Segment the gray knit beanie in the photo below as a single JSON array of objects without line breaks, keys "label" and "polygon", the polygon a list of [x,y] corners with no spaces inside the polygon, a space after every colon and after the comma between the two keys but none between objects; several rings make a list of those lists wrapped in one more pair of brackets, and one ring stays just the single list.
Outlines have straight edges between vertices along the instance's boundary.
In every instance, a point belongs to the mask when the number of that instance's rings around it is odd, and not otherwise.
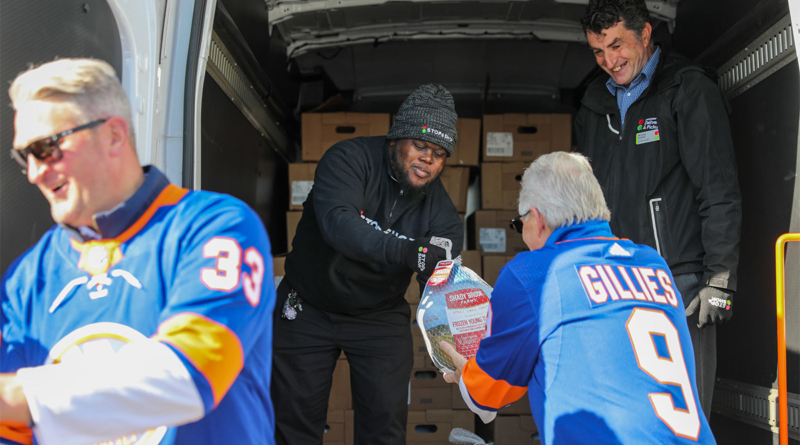
[{"label": "gray knit beanie", "polygon": [[457,116],[454,107],[454,101],[450,92],[440,85],[427,84],[419,87],[405,99],[399,109],[392,126],[386,137],[390,140],[403,139],[409,138],[423,140],[439,145],[447,151],[448,157],[452,155],[457,138],[456,124]]}]

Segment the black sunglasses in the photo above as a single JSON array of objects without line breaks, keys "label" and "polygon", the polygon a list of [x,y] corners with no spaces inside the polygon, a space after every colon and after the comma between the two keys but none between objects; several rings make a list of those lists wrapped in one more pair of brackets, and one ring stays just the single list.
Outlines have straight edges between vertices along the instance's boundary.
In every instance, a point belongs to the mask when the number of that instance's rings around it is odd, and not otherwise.
[{"label": "black sunglasses", "polygon": [[518,216],[514,218],[510,221],[510,227],[520,234],[522,234],[523,227],[523,223],[522,218],[526,216],[530,213],[530,210],[524,214]]},{"label": "black sunglasses", "polygon": [[531,212],[529,209],[528,211],[524,213],[521,215],[517,215],[517,217],[511,220],[511,222],[508,226],[515,230],[521,235],[522,235],[522,218],[526,217]]},{"label": "black sunglasses", "polygon": [[32,155],[38,160],[48,164],[59,161],[62,157],[62,152],[59,146],[59,140],[73,133],[87,129],[92,128],[105,122],[108,118],[99,119],[60,133],[34,141],[26,147],[22,149],[11,149],[11,156],[23,169],[23,173],[27,174],[28,165],[27,160],[28,155]]}]

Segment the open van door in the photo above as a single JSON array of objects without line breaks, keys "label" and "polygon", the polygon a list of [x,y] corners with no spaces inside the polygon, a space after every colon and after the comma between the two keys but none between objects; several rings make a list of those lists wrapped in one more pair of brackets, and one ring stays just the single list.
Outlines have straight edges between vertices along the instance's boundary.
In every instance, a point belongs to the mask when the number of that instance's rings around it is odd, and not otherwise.
[{"label": "open van door", "polygon": [[[28,183],[26,176],[7,152],[11,149],[14,133],[14,114],[7,91],[11,81],[21,72],[33,65],[53,60],[57,57],[99,57],[111,64],[120,75],[129,94],[138,87],[133,80],[137,53],[132,51],[134,35],[116,20],[122,9],[116,2],[95,1],[70,1],[48,2],[46,7],[34,7],[28,2],[3,2],[0,8],[0,91],[0,144],[3,148],[0,158],[0,272],[4,273],[12,262],[35,243],[53,224],[48,204],[37,187]],[[135,112],[134,116],[137,139],[144,140],[143,118]],[[157,14],[152,8],[148,13]]]}]

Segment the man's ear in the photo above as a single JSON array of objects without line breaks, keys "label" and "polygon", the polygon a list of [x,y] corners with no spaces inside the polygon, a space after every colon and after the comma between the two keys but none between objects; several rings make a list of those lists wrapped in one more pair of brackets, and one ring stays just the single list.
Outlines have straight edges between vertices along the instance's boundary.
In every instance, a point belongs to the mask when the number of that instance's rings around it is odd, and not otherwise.
[{"label": "man's ear", "polygon": [[531,220],[530,222],[534,224],[537,236],[540,236],[546,228],[546,222],[544,217],[535,207],[531,206],[530,208],[531,216]]},{"label": "man's ear", "polygon": [[641,34],[642,40],[646,48],[650,46],[650,42],[652,35],[652,26],[650,23],[646,22],[644,27],[642,30]]},{"label": "man's ear", "polygon": [[113,116],[107,120],[106,124],[109,134],[109,151],[112,156],[117,156],[124,151],[123,150],[127,149],[130,143],[130,128],[126,120],[119,116]]}]

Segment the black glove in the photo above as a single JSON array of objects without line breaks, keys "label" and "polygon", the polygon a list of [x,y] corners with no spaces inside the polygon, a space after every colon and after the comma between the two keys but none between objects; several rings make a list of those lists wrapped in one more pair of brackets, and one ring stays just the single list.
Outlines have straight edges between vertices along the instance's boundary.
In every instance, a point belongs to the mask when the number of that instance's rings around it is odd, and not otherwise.
[{"label": "black glove", "polygon": [[[437,263],[440,261],[448,259],[448,253],[446,249],[435,244],[443,244],[439,242],[432,244],[432,238],[421,238],[414,240],[406,239],[402,245],[401,256],[401,261],[415,272],[424,277],[429,277],[432,273]],[[444,238],[436,238],[440,241]]]},{"label": "black glove", "polygon": [[685,312],[687,317],[693,315],[699,309],[698,329],[708,325],[720,324],[729,320],[732,316],[732,308],[733,292],[728,290],[710,286],[706,286],[701,288],[688,305]]}]

